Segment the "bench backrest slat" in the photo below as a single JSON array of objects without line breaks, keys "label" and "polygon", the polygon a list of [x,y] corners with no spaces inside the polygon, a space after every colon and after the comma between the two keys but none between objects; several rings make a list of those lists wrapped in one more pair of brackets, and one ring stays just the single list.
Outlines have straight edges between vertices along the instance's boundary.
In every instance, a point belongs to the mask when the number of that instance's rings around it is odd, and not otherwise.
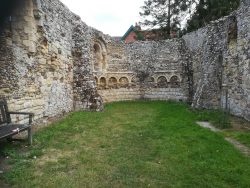
[{"label": "bench backrest slat", "polygon": [[5,99],[0,99],[0,124],[10,123],[10,118],[8,114],[8,110],[7,103]]}]

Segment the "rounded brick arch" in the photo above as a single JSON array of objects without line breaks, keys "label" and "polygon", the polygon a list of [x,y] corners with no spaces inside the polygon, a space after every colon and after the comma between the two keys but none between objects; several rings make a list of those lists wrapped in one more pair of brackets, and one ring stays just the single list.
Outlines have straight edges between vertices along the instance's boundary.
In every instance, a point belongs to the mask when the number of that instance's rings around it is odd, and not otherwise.
[{"label": "rounded brick arch", "polygon": [[106,46],[103,42],[98,40],[99,41],[96,41],[93,45],[93,55],[94,59],[93,66],[94,70],[96,71],[103,72],[101,71],[106,70],[107,66],[107,53]]},{"label": "rounded brick arch", "polygon": [[106,84],[106,78],[105,77],[101,77],[99,82],[99,86],[102,87],[106,87],[107,82]]},{"label": "rounded brick arch", "polygon": [[160,76],[155,76],[154,78],[157,83],[159,79],[164,77],[168,82],[169,78],[167,75],[158,75]]},{"label": "rounded brick arch", "polygon": [[181,79],[180,75],[172,74],[168,76],[168,79],[170,83],[170,79],[173,77],[177,77],[180,82],[181,82],[182,79]]},{"label": "rounded brick arch", "polygon": [[128,87],[129,85],[129,79],[126,77],[121,77],[119,80],[119,85],[122,87]]},{"label": "rounded brick arch", "polygon": [[170,87],[173,88],[179,88],[180,86],[180,79],[177,75],[173,75],[170,79]]},{"label": "rounded brick arch", "polygon": [[96,71],[100,71],[101,67],[101,64],[100,66],[102,59],[102,50],[100,44],[96,43],[93,45],[94,55],[94,70]]},{"label": "rounded brick arch", "polygon": [[93,45],[94,51],[96,53],[100,53],[101,51],[101,45],[98,43],[94,43],[94,47]]},{"label": "rounded brick arch", "polygon": [[167,88],[168,86],[168,81],[166,77],[164,76],[159,76],[157,79],[157,86],[160,88]]},{"label": "rounded brick arch", "polygon": [[116,77],[110,77],[108,81],[108,86],[112,88],[117,88],[117,86],[118,82]]}]

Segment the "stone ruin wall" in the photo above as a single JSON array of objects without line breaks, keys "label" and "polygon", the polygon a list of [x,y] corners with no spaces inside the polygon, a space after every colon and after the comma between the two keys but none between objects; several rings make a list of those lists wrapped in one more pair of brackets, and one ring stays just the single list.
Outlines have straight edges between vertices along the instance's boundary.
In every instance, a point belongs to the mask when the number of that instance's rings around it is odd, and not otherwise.
[{"label": "stone ruin wall", "polygon": [[[207,26],[196,31],[188,34],[179,39],[154,42],[156,41],[136,42],[131,44],[127,44],[103,40],[99,42],[104,50],[105,58],[104,67],[100,68],[97,63],[93,69],[98,88],[98,92],[106,102],[123,100],[146,99],[166,100],[170,99],[177,100],[185,100],[192,103],[192,106],[196,108],[217,108],[228,109],[232,114],[243,117],[250,120],[250,43],[250,2],[246,0],[242,0],[240,8],[228,16],[222,18],[213,22]],[[171,85],[172,77],[178,79],[174,79],[176,83]],[[99,60],[93,60],[95,63]]]},{"label": "stone ruin wall", "polygon": [[[29,111],[35,113],[35,119],[45,119],[60,115],[75,110],[83,109],[86,110],[90,109],[101,110],[102,106],[101,100],[98,96],[91,68],[90,57],[90,43],[93,29],[89,27],[77,16],[71,12],[60,2],[56,0],[21,0],[20,3],[5,20],[1,27],[0,40],[0,96],[7,99],[11,110],[20,111]],[[23,121],[17,117],[12,118],[17,121]]]},{"label": "stone ruin wall", "polygon": [[[46,49],[48,52],[48,46],[46,41],[42,41],[40,46],[39,41],[41,30],[38,31],[38,18],[40,18],[38,10],[36,19],[34,14],[37,9],[32,1],[23,1],[19,4],[17,1],[18,5],[12,9],[10,16],[6,17],[4,22],[1,26],[1,50],[0,54],[1,70],[0,96],[8,99],[10,109],[15,111],[24,110],[33,111],[36,115],[37,119],[47,115],[45,109],[49,110],[49,103],[47,103],[47,108],[44,99],[49,96],[42,95],[42,90],[48,89],[49,84],[42,84],[42,83],[50,80],[50,76],[47,76],[46,63]],[[48,80],[44,77],[49,77]]]},{"label": "stone ruin wall", "polygon": [[185,77],[186,75],[183,66],[186,62],[183,44],[182,40],[176,39],[167,41],[155,42],[153,41],[137,42],[129,44],[125,44],[122,42],[115,42],[111,39],[96,40],[93,46],[94,62],[95,62],[93,67],[98,89],[98,93],[102,96],[104,102],[108,102],[126,100],[137,100],[141,99],[148,100],[179,100],[186,101],[188,97],[187,84]]},{"label": "stone ruin wall", "polygon": [[193,72],[194,91],[193,104],[194,107],[203,108],[227,108],[232,114],[243,117],[248,120],[250,120],[250,1],[245,0],[241,2],[241,7],[236,11],[230,15],[213,22],[206,27],[202,28],[195,32],[188,34],[183,37],[187,47],[190,52]]},{"label": "stone ruin wall", "polygon": [[[21,0],[21,4],[10,19],[6,18],[0,37],[0,96],[7,97],[11,110],[35,112],[35,119],[45,119],[76,110],[99,110],[103,109],[102,102],[143,99],[158,100],[180,100],[192,102],[194,107],[203,108],[216,108],[229,106],[232,113],[250,120],[249,57],[249,34],[250,30],[249,15],[249,1],[244,1],[240,9],[231,15],[215,22],[195,32],[189,34],[180,39],[161,41],[147,41],[128,44],[118,42],[83,23],[79,17],[74,14],[58,0]],[[227,97],[228,105],[224,104]]]}]

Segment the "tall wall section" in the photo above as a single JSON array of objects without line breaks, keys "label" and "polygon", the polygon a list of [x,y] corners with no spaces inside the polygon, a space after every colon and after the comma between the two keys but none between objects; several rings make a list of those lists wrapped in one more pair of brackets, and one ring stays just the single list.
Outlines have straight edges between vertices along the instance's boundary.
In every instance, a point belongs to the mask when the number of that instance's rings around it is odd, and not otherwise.
[{"label": "tall wall section", "polygon": [[242,1],[239,10],[230,15],[219,20],[215,21],[206,27],[198,30],[198,31],[185,35],[183,38],[188,49],[191,55],[191,64],[193,71],[194,91],[193,102],[193,106],[199,108],[227,108],[232,114],[244,117],[250,121],[250,41],[250,1]]},{"label": "tall wall section", "polygon": [[116,42],[111,39],[106,37],[106,40],[96,40],[93,48],[94,60],[94,73],[96,81],[98,84],[98,92],[102,97],[105,102],[125,100],[136,100],[140,99],[151,100],[181,100],[186,101],[188,98],[188,88],[184,66],[187,62],[184,45],[183,41],[178,39],[162,41],[152,41],[138,42],[127,44],[122,43],[124,42]]},{"label": "tall wall section", "polygon": [[[1,24],[0,43],[0,96],[4,97],[8,100],[11,110],[20,111],[30,111],[35,113],[35,119],[53,117],[70,111],[82,109],[86,110],[91,109],[95,110],[102,108],[101,99],[97,95],[94,78],[91,70],[90,55],[91,48],[90,45],[92,29],[80,20],[80,18],[68,10],[62,3],[57,0],[13,0],[14,5],[5,17]],[[17,117],[13,117],[14,120],[22,120]]]},{"label": "tall wall section", "polygon": [[[56,116],[73,110],[102,110],[102,101],[109,102],[113,101],[142,99],[155,100],[177,100],[192,101],[195,108],[229,108],[232,113],[250,120],[250,36],[250,4],[249,0],[243,0],[240,9],[231,15],[216,21],[198,31],[185,35],[183,38],[163,41],[146,41],[129,44],[114,40],[110,37],[86,25],[79,17],[74,14],[58,0],[11,0],[15,5],[4,15],[4,19],[0,19],[0,96],[8,99],[11,110],[35,112],[35,119],[43,119]],[[22,120],[14,117],[15,121]]]}]

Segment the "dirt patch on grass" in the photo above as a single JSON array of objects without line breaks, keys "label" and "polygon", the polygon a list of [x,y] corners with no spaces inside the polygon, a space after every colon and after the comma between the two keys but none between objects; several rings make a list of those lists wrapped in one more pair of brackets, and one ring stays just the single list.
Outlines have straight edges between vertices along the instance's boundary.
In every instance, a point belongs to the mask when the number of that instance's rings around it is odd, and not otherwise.
[{"label": "dirt patch on grass", "polygon": [[232,116],[230,119],[231,125],[233,127],[228,130],[243,131],[249,131],[250,133],[250,122],[238,117]]},{"label": "dirt patch on grass", "polygon": [[45,165],[46,165],[46,163],[54,162],[56,163],[61,158],[67,158],[73,156],[75,156],[77,152],[75,151],[68,151],[53,149],[49,149],[51,150],[46,151],[46,154],[42,156],[41,157],[36,159],[36,162],[35,162],[37,166],[41,167]]},{"label": "dirt patch on grass", "polygon": [[44,174],[44,169],[48,168],[47,164],[48,165],[56,163],[59,165],[60,165],[60,159],[69,159],[70,163],[71,161],[71,166],[77,166],[78,164],[74,159],[73,161],[74,156],[78,153],[75,151],[68,151],[53,149],[51,149],[47,151],[46,150],[46,154],[38,158],[34,158],[35,162],[34,162],[37,169],[37,170],[34,171],[34,175],[37,177],[43,176]]}]

